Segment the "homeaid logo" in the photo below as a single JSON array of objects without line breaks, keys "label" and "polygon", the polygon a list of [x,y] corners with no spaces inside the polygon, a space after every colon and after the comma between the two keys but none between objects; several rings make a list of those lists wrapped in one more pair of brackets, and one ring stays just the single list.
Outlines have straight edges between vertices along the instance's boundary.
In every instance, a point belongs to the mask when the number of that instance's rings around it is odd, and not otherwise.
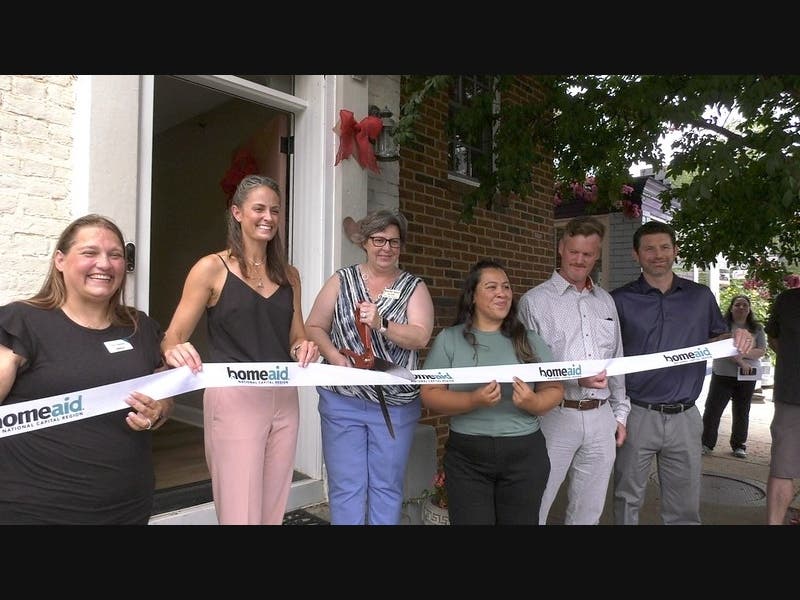
[{"label": "homeaid logo", "polygon": [[289,385],[289,379],[288,366],[282,368],[255,370],[256,369],[247,370],[243,369],[239,370],[235,370],[227,366],[227,372],[229,379],[242,383],[258,385]]},{"label": "homeaid logo", "polygon": [[582,369],[581,365],[572,365],[571,367],[553,368],[548,368],[538,367],[539,375],[544,378],[549,379],[576,378],[582,375]]},{"label": "homeaid logo", "polygon": [[664,354],[663,356],[666,361],[673,363],[691,362],[700,359],[708,359],[713,357],[707,347],[701,347],[692,351],[672,354]]},{"label": "homeaid logo", "polygon": [[67,395],[61,402],[48,406],[44,406],[37,408],[23,409],[5,414],[0,422],[3,430],[14,431],[37,428],[50,425],[79,417],[83,415],[82,395],[73,400]]},{"label": "homeaid logo", "polygon": [[415,374],[415,381],[419,382],[436,383],[452,383],[456,380],[448,373],[442,373],[441,371],[434,374]]}]

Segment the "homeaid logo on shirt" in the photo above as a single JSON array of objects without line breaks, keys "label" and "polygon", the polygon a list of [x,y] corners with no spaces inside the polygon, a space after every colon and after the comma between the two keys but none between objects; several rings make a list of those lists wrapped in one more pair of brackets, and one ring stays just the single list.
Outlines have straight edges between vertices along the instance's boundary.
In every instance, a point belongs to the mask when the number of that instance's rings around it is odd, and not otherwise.
[{"label": "homeaid logo on shirt", "polygon": [[63,400],[50,406],[43,406],[26,410],[22,409],[16,412],[10,412],[4,415],[1,424],[3,430],[16,431],[42,427],[76,418],[83,415],[82,395],[73,400],[67,395]]},{"label": "homeaid logo on shirt", "polygon": [[251,370],[240,369],[242,370],[235,370],[227,366],[227,373],[229,378],[238,382],[257,385],[289,385],[289,379],[288,366],[281,368],[277,367],[273,369]]},{"label": "homeaid logo on shirt", "polygon": [[712,354],[707,347],[700,347],[692,351],[663,355],[664,359],[669,362],[674,363],[694,362],[702,358],[712,358]]}]

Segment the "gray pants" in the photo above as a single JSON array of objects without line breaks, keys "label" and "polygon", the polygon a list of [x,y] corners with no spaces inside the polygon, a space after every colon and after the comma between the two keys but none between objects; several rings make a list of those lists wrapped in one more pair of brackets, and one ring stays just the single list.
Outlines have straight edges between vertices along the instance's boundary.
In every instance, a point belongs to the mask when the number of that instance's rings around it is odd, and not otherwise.
[{"label": "gray pants", "polygon": [[568,501],[564,525],[597,525],[601,516],[605,503],[616,451],[615,441],[616,421],[609,403],[596,409],[581,411],[576,409],[557,406],[540,418],[540,424],[545,437],[551,466],[549,477],[540,508],[540,525],[545,525],[553,502],[564,480],[568,478]]},{"label": "gray pants", "polygon": [[699,506],[702,469],[701,437],[703,428],[700,414],[696,406],[678,414],[664,414],[632,404],[627,423],[627,437],[623,446],[618,449],[614,469],[614,515],[616,524],[638,524],[640,510],[644,500],[653,455],[657,457],[657,467],[661,493],[661,517],[664,524],[700,524]]}]

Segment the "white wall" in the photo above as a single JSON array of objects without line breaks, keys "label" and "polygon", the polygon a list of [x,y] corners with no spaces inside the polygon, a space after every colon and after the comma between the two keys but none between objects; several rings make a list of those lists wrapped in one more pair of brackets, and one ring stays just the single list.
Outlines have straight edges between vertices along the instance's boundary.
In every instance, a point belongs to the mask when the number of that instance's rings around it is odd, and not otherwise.
[{"label": "white wall", "polygon": [[43,282],[58,235],[73,218],[72,201],[73,154],[72,150],[77,78],[71,75],[46,76],[28,75],[0,75],[0,274],[0,304],[30,296],[37,292]]}]

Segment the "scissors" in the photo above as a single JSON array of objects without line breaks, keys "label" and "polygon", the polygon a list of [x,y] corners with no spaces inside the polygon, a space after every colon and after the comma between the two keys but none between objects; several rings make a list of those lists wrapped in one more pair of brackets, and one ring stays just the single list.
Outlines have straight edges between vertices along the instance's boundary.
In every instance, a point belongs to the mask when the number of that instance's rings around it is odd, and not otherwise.
[{"label": "scissors", "polygon": [[[368,369],[389,373],[415,382],[415,376],[408,369],[376,356],[373,351],[369,325],[361,322],[359,318],[359,310],[357,304],[354,308],[355,324],[361,338],[365,351],[360,354],[345,348],[338,351],[350,359],[355,368]],[[380,407],[390,435],[394,440],[395,436],[390,416],[381,385],[375,385],[374,388],[378,397]]]}]

